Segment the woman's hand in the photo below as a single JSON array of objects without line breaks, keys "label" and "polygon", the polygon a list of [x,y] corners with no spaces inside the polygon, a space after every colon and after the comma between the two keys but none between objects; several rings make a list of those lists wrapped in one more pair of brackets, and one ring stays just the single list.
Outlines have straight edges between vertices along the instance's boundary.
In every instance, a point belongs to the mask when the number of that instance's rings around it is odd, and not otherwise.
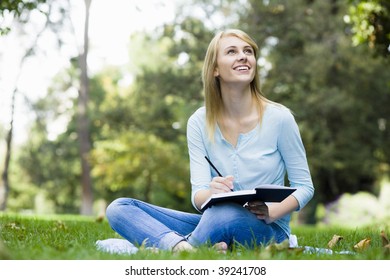
[{"label": "woman's hand", "polygon": [[228,192],[232,191],[234,187],[233,185],[234,177],[230,175],[229,176],[223,177],[214,177],[211,182],[210,185],[210,190],[212,194],[219,193]]},{"label": "woman's hand", "polygon": [[267,206],[264,202],[258,201],[254,201],[247,203],[246,207],[249,211],[256,215],[258,219],[262,219],[268,224],[272,223],[278,219],[298,209],[299,205],[297,199],[292,195],[286,198],[286,199],[279,203],[272,203]]},{"label": "woman's hand", "polygon": [[197,208],[198,209],[200,209],[202,204],[210,197],[210,195],[218,193],[229,192],[233,190],[233,185],[234,177],[232,176],[228,176],[224,177],[214,177],[210,183],[210,188],[202,190],[200,190],[195,194],[194,201]]},{"label": "woman's hand", "polygon": [[246,207],[249,211],[256,215],[257,218],[263,220],[268,224],[273,222],[269,214],[269,209],[265,202],[259,201],[252,201],[247,204]]}]

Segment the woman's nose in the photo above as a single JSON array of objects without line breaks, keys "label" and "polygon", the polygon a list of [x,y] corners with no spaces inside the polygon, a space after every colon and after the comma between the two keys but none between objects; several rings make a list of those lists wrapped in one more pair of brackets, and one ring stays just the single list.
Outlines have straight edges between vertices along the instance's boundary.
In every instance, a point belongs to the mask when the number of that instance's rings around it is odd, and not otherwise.
[{"label": "woman's nose", "polygon": [[246,54],[242,51],[238,53],[238,54],[237,60],[240,61],[248,59],[247,58]]}]

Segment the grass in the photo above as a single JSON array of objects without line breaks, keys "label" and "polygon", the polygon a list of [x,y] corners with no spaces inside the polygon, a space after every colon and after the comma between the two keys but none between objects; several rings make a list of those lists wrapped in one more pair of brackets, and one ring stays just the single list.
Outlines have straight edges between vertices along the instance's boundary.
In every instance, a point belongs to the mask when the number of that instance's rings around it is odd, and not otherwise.
[{"label": "grass", "polygon": [[[153,252],[141,248],[135,255],[125,255],[111,254],[99,251],[95,245],[95,241],[110,238],[120,238],[111,229],[106,220],[98,221],[93,218],[74,215],[34,216],[27,216],[11,214],[0,214],[0,259],[27,260],[145,260],[231,260],[242,259],[255,260],[259,259],[276,260],[336,260],[340,259],[353,260],[390,260],[390,252],[384,250],[380,234],[381,230],[385,231],[389,237],[390,229],[389,225],[383,227],[375,226],[354,229],[312,226],[301,226],[293,227],[293,231],[298,237],[299,246],[308,246],[322,248],[327,248],[327,244],[335,233],[344,237],[333,249],[334,252],[349,251],[354,254],[310,254],[300,249],[295,250],[259,247],[250,250],[237,246],[230,251],[226,255],[220,254],[206,247],[201,247],[195,252],[183,252],[179,254],[173,254],[167,251]],[[370,247],[360,252],[355,252],[353,248],[359,241],[366,238],[371,238]]]}]

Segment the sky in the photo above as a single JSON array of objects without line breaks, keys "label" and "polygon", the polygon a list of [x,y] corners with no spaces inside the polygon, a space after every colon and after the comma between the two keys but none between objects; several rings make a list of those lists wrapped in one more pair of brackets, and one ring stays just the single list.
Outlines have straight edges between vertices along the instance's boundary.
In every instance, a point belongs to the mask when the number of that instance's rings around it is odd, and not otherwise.
[{"label": "sky", "polygon": [[[89,30],[90,44],[88,61],[90,73],[98,71],[107,65],[125,65],[128,61],[128,47],[130,43],[130,34],[136,31],[149,31],[165,22],[173,21],[176,1],[147,0],[92,0],[90,11],[90,26]],[[31,43],[15,32],[11,32],[6,36],[0,37],[0,125],[8,129],[11,112],[10,107],[12,93],[19,75],[18,88],[32,100],[45,96],[48,87],[53,77],[61,70],[69,65],[69,57],[77,52],[73,45],[73,49],[63,49],[60,53],[54,43],[54,36],[48,34],[42,37],[38,45],[45,50],[45,54],[39,54],[26,60],[21,69],[19,62],[27,46]],[[26,140],[28,136],[26,132],[32,116],[23,99],[18,96],[15,116],[14,141],[18,144]],[[84,1],[78,0],[71,0],[72,10],[72,18],[77,36],[77,44],[82,43],[82,39],[84,19]],[[39,26],[39,17],[28,22],[27,30],[33,32],[35,26]],[[74,37],[68,39],[74,40]]]}]

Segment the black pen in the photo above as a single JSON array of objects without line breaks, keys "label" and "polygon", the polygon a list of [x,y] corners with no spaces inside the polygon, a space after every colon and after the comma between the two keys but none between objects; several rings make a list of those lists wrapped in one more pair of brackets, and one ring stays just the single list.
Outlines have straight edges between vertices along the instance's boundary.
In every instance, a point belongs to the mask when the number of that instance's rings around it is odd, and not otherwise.
[{"label": "black pen", "polygon": [[206,155],[205,158],[213,169],[215,170],[220,177],[224,177],[213,164]]},{"label": "black pen", "polygon": [[[224,177],[213,164],[207,156],[205,156],[205,158],[213,169],[215,170],[220,177]],[[233,189],[230,190],[233,191]]]}]

